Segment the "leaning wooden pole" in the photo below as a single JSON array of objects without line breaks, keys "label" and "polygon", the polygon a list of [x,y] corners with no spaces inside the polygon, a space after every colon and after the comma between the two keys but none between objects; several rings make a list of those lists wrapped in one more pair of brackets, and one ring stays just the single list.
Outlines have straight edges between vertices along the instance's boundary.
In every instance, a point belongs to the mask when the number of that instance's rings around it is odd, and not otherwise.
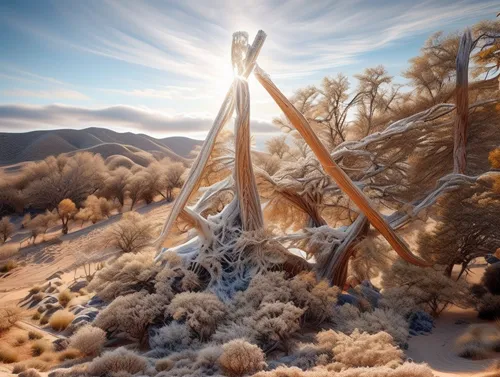
[{"label": "leaning wooden pole", "polygon": [[260,67],[256,66],[254,70],[254,74],[259,82],[271,96],[281,109],[292,125],[294,126],[304,139],[318,159],[326,173],[334,179],[341,190],[346,193],[355,204],[365,215],[369,221],[384,237],[398,254],[403,259],[413,264],[420,266],[430,266],[427,262],[411,253],[405,244],[397,235],[390,226],[371,204],[369,200],[359,188],[335,162],[322,142],[318,138],[305,118],[288,100],[274,84],[269,77]]},{"label": "leaning wooden pole", "polygon": [[453,155],[454,161],[454,173],[465,174],[466,168],[466,153],[467,133],[469,112],[468,99],[468,72],[469,60],[472,44],[471,30],[467,29],[461,38],[458,52],[456,60],[456,111],[454,129],[454,151]]},{"label": "leaning wooden pole", "polygon": [[[215,144],[215,141],[219,133],[225,125],[232,117],[235,106],[235,83],[233,83],[229,89],[222,105],[210,131],[203,145],[199,154],[193,164],[184,185],[174,203],[171,211],[158,238],[155,240],[154,245],[157,250],[157,258],[174,223],[186,205],[191,195],[197,188],[203,172]],[[257,34],[251,46],[249,46],[243,65],[243,77],[247,78],[251,72],[266,38],[266,35],[261,29]],[[237,38],[240,34],[236,33],[233,36],[233,45],[239,42]]]}]

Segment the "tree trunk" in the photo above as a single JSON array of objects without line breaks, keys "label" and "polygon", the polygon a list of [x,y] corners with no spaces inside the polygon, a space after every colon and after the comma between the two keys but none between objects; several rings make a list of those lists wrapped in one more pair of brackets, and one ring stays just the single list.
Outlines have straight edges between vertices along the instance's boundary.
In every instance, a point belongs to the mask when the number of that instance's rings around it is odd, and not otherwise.
[{"label": "tree trunk", "polygon": [[336,163],[324,145],[312,129],[310,125],[304,117],[290,102],[274,84],[265,72],[258,67],[255,67],[254,74],[259,82],[271,96],[291,123],[304,139],[318,159],[326,173],[334,179],[338,186],[356,205],[363,213],[373,226],[379,231],[398,254],[402,258],[410,263],[420,266],[427,266],[430,264],[417,256],[412,254],[404,242],[400,239],[380,213],[376,210],[362,191]]},{"label": "tree trunk", "polygon": [[466,152],[467,134],[469,110],[468,101],[468,75],[469,57],[472,45],[471,31],[467,29],[461,38],[458,52],[456,60],[456,112],[454,130],[454,151],[453,155],[454,161],[454,173],[465,174],[466,168]]}]

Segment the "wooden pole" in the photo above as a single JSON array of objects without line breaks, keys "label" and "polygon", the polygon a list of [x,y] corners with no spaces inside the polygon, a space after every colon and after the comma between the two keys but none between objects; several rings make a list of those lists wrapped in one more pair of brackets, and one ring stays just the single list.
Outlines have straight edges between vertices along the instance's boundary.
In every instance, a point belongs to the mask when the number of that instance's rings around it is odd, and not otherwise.
[{"label": "wooden pole", "polygon": [[290,102],[273,83],[269,77],[263,70],[257,66],[254,70],[254,74],[259,82],[266,90],[276,102],[290,122],[294,126],[304,139],[318,159],[326,173],[330,175],[335,181],[341,190],[347,194],[356,205],[365,215],[368,220],[384,237],[398,254],[403,259],[413,264],[420,266],[429,266],[429,263],[411,253],[403,241],[397,235],[390,226],[371,204],[369,200],[359,188],[339,166],[335,162],[324,145],[316,135],[307,121],[304,117]]},{"label": "wooden pole", "polygon": [[454,129],[454,150],[453,154],[454,164],[454,173],[465,174],[466,170],[466,153],[467,133],[469,112],[468,99],[468,72],[469,60],[472,44],[472,38],[470,30],[468,28],[461,37],[459,48],[456,60],[456,111]]}]

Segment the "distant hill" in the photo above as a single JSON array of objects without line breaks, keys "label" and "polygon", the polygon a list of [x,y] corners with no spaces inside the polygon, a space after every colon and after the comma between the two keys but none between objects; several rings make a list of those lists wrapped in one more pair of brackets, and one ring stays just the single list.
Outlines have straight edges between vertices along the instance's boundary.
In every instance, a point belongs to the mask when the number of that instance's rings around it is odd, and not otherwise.
[{"label": "distant hill", "polygon": [[37,161],[49,156],[64,153],[72,154],[81,151],[88,151],[101,154],[104,159],[114,156],[123,156],[138,164],[143,165],[147,164],[151,158],[157,158],[168,157],[176,161],[183,161],[193,157],[189,154],[196,146],[201,145],[203,141],[182,137],[169,137],[162,139],[157,139],[144,134],[120,133],[105,128],[89,128],[81,130],[66,129],[35,131],[23,133],[0,133],[0,165],[10,165],[28,161]]}]

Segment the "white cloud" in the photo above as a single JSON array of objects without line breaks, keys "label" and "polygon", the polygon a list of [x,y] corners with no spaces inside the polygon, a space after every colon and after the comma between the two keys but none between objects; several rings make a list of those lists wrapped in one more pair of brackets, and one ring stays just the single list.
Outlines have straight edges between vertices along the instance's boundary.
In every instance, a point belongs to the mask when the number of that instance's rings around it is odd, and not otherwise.
[{"label": "white cloud", "polygon": [[58,42],[96,54],[169,72],[189,78],[214,82],[225,78],[230,68],[230,42],[232,31],[247,30],[252,37],[260,27],[270,35],[259,60],[261,66],[275,76],[283,79],[309,75],[354,63],[362,55],[389,45],[406,37],[434,31],[457,21],[492,14],[498,9],[498,1],[456,1],[452,0],[419,2],[409,1],[385,3],[366,1],[336,2],[329,0],[293,0],[284,2],[269,0],[223,0],[217,3],[192,0],[182,2],[168,1],[163,3],[110,0],[106,2],[57,3],[57,13],[67,20],[65,26],[67,33],[54,32],[47,21],[36,24],[12,20],[6,21]]},{"label": "white cloud", "polygon": [[[112,128],[132,128],[136,130],[153,133],[167,133],[184,134],[208,132],[212,125],[214,119],[197,115],[176,114],[172,115],[140,108],[122,105],[100,108],[91,108],[59,105],[39,106],[15,105],[0,105],[0,129],[7,131],[22,129],[28,130],[40,128],[83,128],[93,126],[102,126]],[[252,132],[258,134],[277,132],[276,128],[269,122],[261,120],[251,121]]]},{"label": "white cloud", "polygon": [[43,90],[36,90],[14,89],[2,91],[4,95],[12,97],[29,97],[47,99],[57,99],[80,100],[89,100],[90,98],[84,94],[74,90],[65,89]]}]

